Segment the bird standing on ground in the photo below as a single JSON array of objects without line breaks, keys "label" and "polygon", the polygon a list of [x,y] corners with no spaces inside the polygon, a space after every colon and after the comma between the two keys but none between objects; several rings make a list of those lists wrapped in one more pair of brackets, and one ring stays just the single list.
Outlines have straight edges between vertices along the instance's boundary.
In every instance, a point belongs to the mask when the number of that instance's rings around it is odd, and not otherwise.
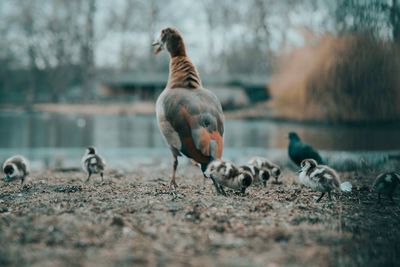
[{"label": "bird standing on ground", "polygon": [[253,180],[253,176],[251,172],[246,168],[241,167],[237,168],[233,163],[222,160],[215,160],[209,164],[205,172],[207,176],[211,178],[214,183],[217,192],[226,196],[226,192],[224,190],[224,186],[232,189],[239,190],[244,194],[247,187],[251,185]]},{"label": "bird standing on ground", "polygon": [[339,192],[351,192],[352,186],[350,182],[341,183],[338,175],[335,170],[325,165],[318,165],[317,161],[313,159],[306,159],[301,162],[301,169],[299,173],[299,179],[302,184],[316,191],[322,192],[320,196],[316,202],[319,202],[326,193],[328,193],[329,199],[332,200],[331,193],[332,190],[336,190]]},{"label": "bird standing on ground", "polygon": [[92,174],[96,174],[99,173],[101,177],[102,182],[103,180],[104,172],[106,165],[105,161],[100,155],[96,154],[96,150],[95,148],[91,146],[87,148],[85,153],[82,159],[82,167],[84,171],[88,173],[88,178],[87,176],[86,182],[88,182]]},{"label": "bird standing on ground", "polygon": [[269,160],[265,158],[261,157],[253,157],[248,161],[248,165],[251,165],[256,167],[261,170],[268,170],[272,177],[274,177],[277,184],[278,180],[278,179],[281,173],[280,167],[276,164],[273,163]]},{"label": "bird standing on ground", "polygon": [[378,193],[378,203],[382,202],[381,201],[381,195],[382,193],[388,196],[389,199],[393,202],[394,202],[393,197],[393,195],[397,187],[400,183],[400,173],[394,172],[385,172],[378,175],[375,180],[372,187],[372,191],[374,191]]},{"label": "bird standing on ground", "polygon": [[170,57],[169,77],[166,87],[157,99],[156,106],[157,119],[160,130],[173,155],[173,170],[171,182],[171,187],[176,190],[176,171],[178,164],[178,156],[184,155],[200,164],[202,172],[204,173],[209,163],[215,159],[221,159],[223,148],[224,118],[221,105],[215,94],[203,87],[197,70],[187,55],[185,45],[182,36],[176,29],[170,28],[166,28],[161,31],[160,39],[152,45],[156,47],[155,53],[157,54],[164,49],[168,50]]},{"label": "bird standing on ground", "polygon": [[288,136],[289,140],[288,153],[290,158],[296,165],[300,166],[301,162],[306,159],[314,159],[318,164],[322,164],[324,163],[321,157],[317,151],[314,148],[307,144],[301,141],[299,136],[294,132],[290,132]]},{"label": "bird standing on ground", "polygon": [[29,174],[30,170],[30,165],[28,160],[22,156],[18,155],[16,155],[6,160],[3,165],[3,171],[5,175],[4,179],[7,183],[8,182],[19,179],[21,180],[21,185],[24,183],[25,179]]}]

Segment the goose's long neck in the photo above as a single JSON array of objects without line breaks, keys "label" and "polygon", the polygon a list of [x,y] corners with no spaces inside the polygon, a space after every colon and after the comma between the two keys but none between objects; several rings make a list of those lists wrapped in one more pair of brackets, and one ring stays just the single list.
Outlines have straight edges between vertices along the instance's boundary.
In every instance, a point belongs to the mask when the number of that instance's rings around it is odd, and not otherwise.
[{"label": "goose's long neck", "polygon": [[198,72],[196,68],[187,55],[185,51],[184,51],[178,55],[173,56],[171,53],[171,56],[169,70],[169,77],[167,87],[171,89],[176,88],[181,88],[192,89],[201,88],[202,86],[201,80]]}]

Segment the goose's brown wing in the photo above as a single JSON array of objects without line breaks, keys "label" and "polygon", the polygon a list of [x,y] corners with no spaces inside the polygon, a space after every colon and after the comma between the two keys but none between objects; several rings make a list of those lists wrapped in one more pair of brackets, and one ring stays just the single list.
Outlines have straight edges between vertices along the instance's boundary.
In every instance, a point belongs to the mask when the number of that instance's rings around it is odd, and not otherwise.
[{"label": "goose's brown wing", "polygon": [[212,160],[221,158],[223,149],[223,144],[224,120],[221,105],[219,101],[211,91],[204,89],[189,90],[185,89],[171,89],[163,100],[163,110],[166,120],[170,123],[174,130],[178,133],[181,144],[180,152],[200,163],[207,164]]}]

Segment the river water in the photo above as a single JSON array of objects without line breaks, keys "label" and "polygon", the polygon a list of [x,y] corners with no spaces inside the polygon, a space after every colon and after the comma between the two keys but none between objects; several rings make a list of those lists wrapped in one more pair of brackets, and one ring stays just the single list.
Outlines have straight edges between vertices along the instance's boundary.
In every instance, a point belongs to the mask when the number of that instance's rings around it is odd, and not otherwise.
[{"label": "river water", "polygon": [[[155,116],[107,115],[90,115],[64,114],[37,112],[33,113],[19,112],[1,112],[0,117],[0,161],[11,154],[18,153],[28,155],[32,158],[39,159],[46,164],[56,161],[68,161],[70,157],[79,158],[86,146],[93,145],[97,147],[115,161],[128,158],[140,158],[142,162],[154,157],[169,158],[169,152],[165,145],[157,126]],[[225,126],[225,150],[227,154],[231,158],[254,154],[272,154],[281,156],[285,155],[288,142],[286,134],[290,131],[296,131],[306,142],[323,151],[357,152],[362,151],[400,151],[400,126],[396,124],[384,125],[333,126],[264,120],[227,120]],[[72,160],[72,164],[76,164],[77,160]]]}]

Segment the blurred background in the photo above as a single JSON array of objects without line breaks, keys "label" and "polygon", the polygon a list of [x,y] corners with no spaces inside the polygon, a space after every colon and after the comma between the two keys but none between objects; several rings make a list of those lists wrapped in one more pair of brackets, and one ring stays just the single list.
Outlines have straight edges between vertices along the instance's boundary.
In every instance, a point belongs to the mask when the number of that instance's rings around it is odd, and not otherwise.
[{"label": "blurred background", "polygon": [[305,141],[324,151],[338,155],[360,153],[385,156],[400,151],[400,3],[396,0],[240,0],[158,1],[152,0],[1,0],[0,6],[0,161],[15,153],[23,154],[35,161],[36,168],[47,167],[61,168],[77,165],[86,145],[95,145],[114,166],[132,167],[134,162],[153,164],[170,160],[169,152],[160,135],[155,118],[154,102],[167,83],[169,59],[167,53],[155,56],[150,45],[164,27],[172,26],[180,30],[184,37],[189,55],[198,68],[204,85],[215,92],[221,101],[226,115],[225,154],[227,158],[239,158],[256,154],[284,159],[286,153],[288,131],[297,131]]}]

